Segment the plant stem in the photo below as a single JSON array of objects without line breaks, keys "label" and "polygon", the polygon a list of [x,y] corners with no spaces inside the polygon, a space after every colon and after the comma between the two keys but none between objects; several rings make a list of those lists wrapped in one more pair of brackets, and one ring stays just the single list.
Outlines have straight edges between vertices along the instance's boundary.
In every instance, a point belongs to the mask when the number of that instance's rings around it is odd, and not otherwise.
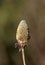
[{"label": "plant stem", "polygon": [[22,48],[22,55],[23,65],[26,65],[25,58],[24,52],[24,48]]}]

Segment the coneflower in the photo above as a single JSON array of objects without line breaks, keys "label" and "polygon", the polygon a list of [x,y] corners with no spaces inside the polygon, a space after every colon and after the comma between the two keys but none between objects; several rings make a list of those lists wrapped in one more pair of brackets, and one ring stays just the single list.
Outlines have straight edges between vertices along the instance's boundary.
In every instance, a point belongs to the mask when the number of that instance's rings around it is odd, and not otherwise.
[{"label": "coneflower", "polygon": [[22,20],[19,24],[16,32],[16,39],[18,43],[17,42],[17,46],[21,48],[22,53],[23,65],[26,65],[24,53],[24,47],[28,45],[29,44],[27,44],[30,37],[29,36],[29,30],[28,26],[26,22],[26,20]]}]

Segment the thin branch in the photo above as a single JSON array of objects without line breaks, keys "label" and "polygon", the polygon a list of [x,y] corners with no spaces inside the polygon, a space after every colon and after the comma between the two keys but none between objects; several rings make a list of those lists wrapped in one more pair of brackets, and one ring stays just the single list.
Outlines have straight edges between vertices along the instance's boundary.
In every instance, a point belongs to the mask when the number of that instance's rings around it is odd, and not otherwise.
[{"label": "thin branch", "polygon": [[25,58],[24,52],[24,48],[22,48],[22,55],[23,65],[26,65]]}]

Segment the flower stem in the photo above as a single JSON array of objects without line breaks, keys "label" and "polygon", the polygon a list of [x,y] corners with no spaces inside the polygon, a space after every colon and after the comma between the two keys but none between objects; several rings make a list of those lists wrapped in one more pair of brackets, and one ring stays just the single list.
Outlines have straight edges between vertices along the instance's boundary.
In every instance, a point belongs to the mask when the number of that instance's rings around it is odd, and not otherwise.
[{"label": "flower stem", "polygon": [[23,65],[26,65],[25,58],[24,52],[24,48],[22,48],[22,55]]}]

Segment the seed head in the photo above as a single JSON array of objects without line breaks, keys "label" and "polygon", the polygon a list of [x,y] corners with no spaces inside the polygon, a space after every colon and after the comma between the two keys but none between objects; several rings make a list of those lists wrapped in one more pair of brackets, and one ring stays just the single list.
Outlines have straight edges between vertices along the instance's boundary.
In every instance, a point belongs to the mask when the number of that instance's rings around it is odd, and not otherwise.
[{"label": "seed head", "polygon": [[29,35],[29,30],[28,26],[26,22],[26,20],[23,20],[19,23],[16,34],[16,38],[18,42],[17,46],[20,47],[19,50],[20,51],[22,51],[22,56],[23,64],[26,65],[24,52],[24,48],[27,44],[27,42],[29,38],[28,39]]},{"label": "seed head", "polygon": [[16,38],[19,43],[23,43],[27,42],[28,36],[28,26],[26,22],[26,20],[23,20],[19,23],[16,34]]}]

